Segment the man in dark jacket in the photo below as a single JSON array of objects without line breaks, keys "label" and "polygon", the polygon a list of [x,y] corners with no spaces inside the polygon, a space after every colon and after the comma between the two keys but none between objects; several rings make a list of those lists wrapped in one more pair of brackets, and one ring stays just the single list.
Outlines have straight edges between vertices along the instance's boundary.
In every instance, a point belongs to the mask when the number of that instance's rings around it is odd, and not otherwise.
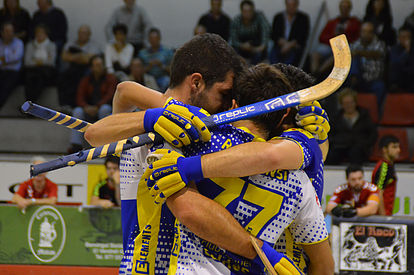
[{"label": "man in dark jacket", "polygon": [[339,95],[339,101],[341,105],[341,108],[337,114],[331,118],[330,144],[330,148],[326,164],[338,164],[347,161],[351,163],[359,164],[368,161],[371,150],[376,140],[377,134],[377,130],[375,125],[369,115],[368,111],[357,106],[356,96],[356,92],[346,87]]},{"label": "man in dark jacket", "polygon": [[310,25],[309,16],[303,12],[299,11],[298,12],[299,0],[285,0],[286,7],[286,11],[276,14],[273,20],[272,31],[272,38],[274,45],[269,57],[271,63],[285,63],[297,66],[299,63],[307,42],[309,33]]}]

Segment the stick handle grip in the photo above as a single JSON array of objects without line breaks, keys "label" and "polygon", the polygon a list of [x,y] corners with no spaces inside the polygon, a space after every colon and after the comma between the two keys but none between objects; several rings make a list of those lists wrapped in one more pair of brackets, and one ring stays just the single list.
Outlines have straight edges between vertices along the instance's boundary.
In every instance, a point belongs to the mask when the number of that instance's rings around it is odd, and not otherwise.
[{"label": "stick handle grip", "polygon": [[34,165],[31,165],[30,172],[31,177],[50,171],[69,166],[73,166],[79,163],[89,161],[93,159],[105,157],[109,155],[118,154],[125,150],[127,150],[138,147],[148,144],[159,144],[163,142],[163,138],[159,134],[155,133],[146,133],[144,134],[108,144],[98,147],[85,150],[69,155],[64,156],[54,160]]},{"label": "stick handle grip", "polygon": [[21,110],[25,113],[30,114],[39,118],[50,121],[55,122],[55,123],[80,132],[85,132],[86,128],[90,125],[90,123],[74,117],[67,115],[37,104],[31,102],[31,101],[27,101],[21,106]]}]

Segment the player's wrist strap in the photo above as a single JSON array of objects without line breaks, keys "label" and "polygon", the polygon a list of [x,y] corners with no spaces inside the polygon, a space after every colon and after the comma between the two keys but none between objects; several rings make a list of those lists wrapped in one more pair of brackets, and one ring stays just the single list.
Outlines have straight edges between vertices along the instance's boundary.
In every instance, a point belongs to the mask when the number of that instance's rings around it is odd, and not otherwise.
[{"label": "player's wrist strap", "polygon": [[178,158],[177,162],[177,166],[180,174],[184,182],[188,184],[192,180],[196,182],[200,181],[200,180],[204,179],[201,163],[201,156],[195,156],[191,157],[185,158],[182,157]]}]

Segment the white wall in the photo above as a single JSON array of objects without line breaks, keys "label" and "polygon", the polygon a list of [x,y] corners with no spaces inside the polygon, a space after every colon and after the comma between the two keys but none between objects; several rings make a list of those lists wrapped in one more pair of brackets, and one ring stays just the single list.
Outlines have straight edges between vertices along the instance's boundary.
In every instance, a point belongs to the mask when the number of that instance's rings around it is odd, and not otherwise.
[{"label": "white wall", "polygon": [[[210,0],[137,0],[137,3],[145,8],[155,26],[161,29],[163,36],[164,44],[175,47],[179,46],[185,41],[191,38],[193,29],[200,15],[209,9]],[[55,5],[63,9],[69,21],[69,39],[76,37],[76,30],[80,25],[85,23],[91,25],[93,32],[93,39],[98,42],[104,42],[105,38],[103,29],[113,9],[122,4],[123,0],[54,0]],[[397,28],[401,26],[404,20],[414,9],[414,0],[391,0],[394,22],[394,26]],[[257,9],[264,11],[270,23],[275,14],[284,8],[284,0],[255,0]],[[307,12],[311,18],[312,24],[314,23],[322,0],[302,0],[300,4],[300,9]],[[223,10],[232,17],[239,13],[239,6],[240,0],[223,0]],[[353,0],[354,4],[353,13],[358,17],[362,18],[365,12],[365,7],[368,0]],[[329,17],[335,17],[338,13],[338,7],[339,0],[328,0]],[[28,9],[31,14],[37,9],[36,0],[20,0],[22,6]],[[325,23],[326,17],[321,24]]]}]

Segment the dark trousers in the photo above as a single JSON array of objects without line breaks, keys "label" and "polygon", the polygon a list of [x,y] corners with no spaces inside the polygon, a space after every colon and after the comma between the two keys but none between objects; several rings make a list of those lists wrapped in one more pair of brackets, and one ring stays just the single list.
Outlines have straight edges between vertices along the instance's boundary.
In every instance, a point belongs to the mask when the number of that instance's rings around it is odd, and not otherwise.
[{"label": "dark trousers", "polygon": [[14,89],[18,84],[20,73],[19,71],[9,70],[0,70],[0,108],[3,106]]},{"label": "dark trousers", "polygon": [[82,78],[86,73],[88,69],[87,65],[81,66],[83,65],[75,65],[71,64],[68,69],[61,73],[60,78],[59,76],[58,84],[59,102],[61,106],[68,105],[72,107],[76,107],[76,95],[79,83]]},{"label": "dark trousers", "polygon": [[25,70],[25,88],[26,100],[35,101],[38,99],[43,89],[54,84],[55,68],[51,66],[38,66],[36,67],[27,67]]}]

